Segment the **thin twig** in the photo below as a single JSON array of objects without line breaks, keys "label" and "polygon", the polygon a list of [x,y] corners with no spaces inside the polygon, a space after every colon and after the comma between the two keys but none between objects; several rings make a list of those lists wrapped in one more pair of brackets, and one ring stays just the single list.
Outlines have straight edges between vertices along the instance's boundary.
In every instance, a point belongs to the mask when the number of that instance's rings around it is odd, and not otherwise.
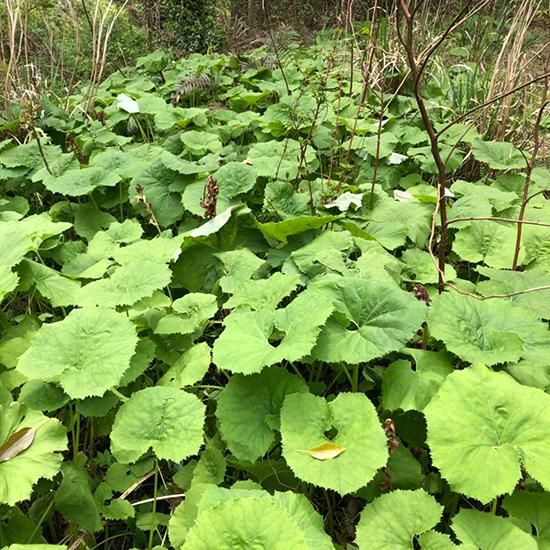
[{"label": "thin twig", "polygon": [[162,496],[158,496],[155,498],[150,498],[139,501],[133,502],[130,504],[135,507],[141,505],[153,502],[154,501],[167,500],[181,498],[185,498],[185,493],[181,493],[177,494],[167,495]]},{"label": "thin twig", "polygon": [[512,223],[520,225],[532,225],[544,227],[550,227],[550,223],[541,222],[528,220],[498,217],[486,216],[488,217],[470,217],[452,218],[447,220],[446,224],[449,225],[453,223],[461,222],[478,221],[491,221]]},{"label": "thin twig", "polygon": [[[523,220],[529,198],[529,193],[533,170],[535,167],[537,155],[541,145],[540,128],[544,111],[549,103],[547,99],[549,87],[549,79],[546,77],[541,105],[536,118],[533,137],[534,143],[532,155],[530,160],[527,164],[523,193],[523,197],[518,216],[520,222]],[[522,239],[523,223],[518,223],[516,237],[512,267],[513,272],[517,270]]]}]

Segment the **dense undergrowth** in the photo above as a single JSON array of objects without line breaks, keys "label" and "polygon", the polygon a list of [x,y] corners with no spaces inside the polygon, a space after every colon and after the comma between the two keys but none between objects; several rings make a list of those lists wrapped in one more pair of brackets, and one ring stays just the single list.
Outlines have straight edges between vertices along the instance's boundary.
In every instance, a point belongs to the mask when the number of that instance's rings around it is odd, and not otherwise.
[{"label": "dense undergrowth", "polygon": [[[452,95],[428,75],[424,97],[446,166],[446,227],[438,222],[437,166],[410,85],[395,75],[381,92],[363,89],[361,78],[346,69],[347,45],[320,39],[313,47],[285,50],[280,69],[263,50],[242,57],[193,55],[173,63],[160,51],[141,59],[135,69],[116,72],[99,86],[90,105],[85,89],[62,106],[51,102],[23,104],[0,149],[0,326],[0,458],[1,546],[51,543],[74,548],[296,549],[343,548],[547,548],[550,543],[550,363],[550,220],[548,167],[509,143],[486,140],[468,120],[448,126],[457,114]],[[435,255],[446,259],[443,285]],[[519,246],[516,218],[525,218]],[[542,110],[538,130],[549,120]],[[446,249],[438,249],[444,231]]]}]

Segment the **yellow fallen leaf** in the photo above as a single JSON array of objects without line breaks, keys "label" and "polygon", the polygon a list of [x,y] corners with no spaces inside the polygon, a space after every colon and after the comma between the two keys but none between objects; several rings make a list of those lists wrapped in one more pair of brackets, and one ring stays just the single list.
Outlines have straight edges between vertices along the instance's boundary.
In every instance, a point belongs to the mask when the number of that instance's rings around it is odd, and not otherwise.
[{"label": "yellow fallen leaf", "polygon": [[325,443],[321,445],[313,448],[312,448],[307,451],[310,456],[318,460],[329,460],[335,458],[341,454],[346,450],[345,448],[335,444],[331,443]]},{"label": "yellow fallen leaf", "polygon": [[13,458],[30,447],[33,441],[36,432],[35,428],[28,428],[28,427],[17,431],[10,436],[0,448],[0,462],[4,462]]}]

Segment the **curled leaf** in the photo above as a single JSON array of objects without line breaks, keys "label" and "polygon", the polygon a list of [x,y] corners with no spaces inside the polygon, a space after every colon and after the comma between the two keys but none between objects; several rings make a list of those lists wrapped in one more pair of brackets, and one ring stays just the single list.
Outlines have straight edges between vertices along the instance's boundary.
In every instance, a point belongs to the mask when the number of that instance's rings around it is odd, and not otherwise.
[{"label": "curled leaf", "polygon": [[33,442],[36,431],[35,428],[26,427],[14,432],[5,442],[0,448],[0,462],[5,462],[15,457],[30,447]]},{"label": "curled leaf", "polygon": [[318,460],[330,460],[337,457],[341,454],[347,450],[343,447],[332,443],[324,443],[324,444],[311,448],[307,451],[310,456]]}]

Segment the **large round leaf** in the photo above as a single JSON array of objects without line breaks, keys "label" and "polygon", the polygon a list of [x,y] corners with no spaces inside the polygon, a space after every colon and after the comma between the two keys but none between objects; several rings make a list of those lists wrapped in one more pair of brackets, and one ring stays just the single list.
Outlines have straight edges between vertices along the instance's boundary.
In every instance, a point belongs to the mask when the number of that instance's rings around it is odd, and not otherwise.
[{"label": "large round leaf", "polygon": [[62,176],[46,181],[45,185],[48,190],[53,192],[71,196],[80,196],[88,194],[96,188],[101,186],[112,187],[116,185],[120,180],[120,176],[115,172],[111,171],[107,171],[102,168],[96,167],[90,167],[81,169],[72,169],[65,172]]},{"label": "large round leaf", "polygon": [[215,177],[220,187],[220,195],[227,199],[231,199],[239,195],[250,191],[254,186],[257,178],[256,171],[250,166],[241,162],[229,162],[223,166],[215,173]]},{"label": "large round leaf", "polygon": [[[315,395],[298,393],[287,396],[281,411],[281,431],[283,447],[283,455],[288,464],[298,478],[321,487],[332,489],[342,494],[353,492],[366,485],[374,476],[379,468],[385,465],[388,457],[387,442],[374,407],[365,395],[354,393],[341,393],[331,403]],[[335,458],[320,459],[323,456],[314,452],[324,445],[329,445],[340,452]],[[331,431],[337,434],[330,439],[326,434],[332,435]]]},{"label": "large round leaf", "polygon": [[99,305],[104,307],[129,306],[144,298],[150,297],[155,290],[161,289],[169,284],[172,276],[171,269],[165,264],[143,260],[129,263],[118,268],[114,272],[109,278],[91,282],[83,287],[77,295],[76,300],[79,305],[88,306]]},{"label": "large round leaf", "polygon": [[[209,511],[221,504],[232,504],[239,511],[243,501],[252,501],[256,509],[270,515],[272,521],[280,528],[287,526],[295,533],[300,532],[300,549],[305,542],[307,548],[313,550],[332,550],[333,546],[324,528],[322,519],[305,496],[288,491],[270,494],[250,482],[244,482],[229,489],[218,487],[211,484],[194,484],[187,493],[185,501],[177,507],[170,521],[170,540],[173,546],[180,548],[187,538],[188,534],[192,529],[191,542],[195,540],[200,531],[206,528],[203,517],[213,518]],[[226,526],[228,540],[234,541],[236,536],[244,535],[239,548],[251,548],[247,533],[253,533],[256,529],[253,522],[248,523],[248,517],[244,514],[241,521]],[[215,543],[211,548],[225,548],[233,550],[236,546],[224,546],[221,541],[222,547]],[[265,541],[263,548],[272,548],[273,541]],[[258,527],[265,527],[262,521]],[[258,529],[258,534],[263,532]],[[277,511],[271,515],[273,510]]]},{"label": "large round leaf", "polygon": [[446,344],[447,349],[466,361],[473,363],[479,362],[488,365],[507,362],[515,362],[522,358],[542,366],[547,363],[547,358],[550,351],[550,334],[546,326],[528,311],[507,301],[494,300],[480,301],[473,298],[449,292],[434,298],[428,319],[429,328],[432,335]]},{"label": "large round leaf", "polygon": [[13,506],[18,502],[30,498],[33,485],[41,478],[51,479],[56,475],[60,468],[63,459],[61,455],[55,452],[65,450],[67,446],[66,430],[58,420],[48,418],[38,411],[26,411],[24,407],[15,403],[10,406],[0,410],[0,502]]},{"label": "large round leaf", "polygon": [[263,548],[273,550],[314,550],[306,542],[304,533],[292,518],[289,513],[266,498],[241,498],[220,503],[201,513],[190,531],[181,550],[232,550],[236,548]]},{"label": "large round leaf", "polygon": [[523,386],[512,379],[508,374],[501,372],[496,373],[484,367],[472,367],[449,375],[424,411],[428,428],[428,442],[434,465],[438,468],[453,490],[486,503],[499,495],[512,492],[521,475],[521,466],[546,489],[550,489],[550,396],[540,390]]},{"label": "large round leaf", "polygon": [[179,462],[199,451],[203,441],[203,429],[205,414],[205,407],[197,397],[177,388],[157,386],[144,389],[134,393],[128,401],[124,403],[117,413],[111,434],[112,453],[119,462],[128,463],[137,461],[142,455],[152,448],[158,458]]},{"label": "large round leaf", "polygon": [[[266,308],[255,311],[246,311],[236,310],[225,319],[225,330],[216,341],[213,348],[213,360],[218,368],[230,370],[237,373],[250,374],[261,371],[265,366],[269,366],[285,360],[296,361],[309,354],[314,346],[322,326],[332,311],[330,300],[320,301],[317,294],[306,291],[293,300],[286,308],[273,311]],[[280,340],[277,344],[273,340]]]},{"label": "large round leaf", "polygon": [[452,527],[458,538],[466,546],[481,550],[536,550],[540,548],[534,538],[508,519],[471,509],[463,509],[452,519]]},{"label": "large round leaf", "polygon": [[355,364],[368,361],[399,349],[410,339],[421,326],[427,309],[424,304],[394,285],[374,280],[346,277],[337,282],[332,292],[336,311],[340,314],[333,316],[322,330],[313,354],[316,358],[329,362],[344,362]]},{"label": "large round leaf", "polygon": [[382,495],[366,506],[362,513],[356,532],[356,542],[361,549],[378,549],[409,550],[413,547],[413,540],[416,536],[429,531],[438,523],[443,511],[443,507],[437,503],[431,495],[420,489],[415,491],[404,491],[398,490]]},{"label": "large round leaf", "polygon": [[224,389],[218,401],[216,413],[220,426],[222,437],[226,442],[230,451],[240,460],[254,461],[267,452],[274,441],[274,430],[279,429],[279,417],[281,407],[286,396],[290,394],[307,391],[307,386],[303,380],[297,376],[289,373],[284,369],[279,367],[270,367],[257,374],[247,376],[239,375],[234,375]]},{"label": "large round leaf", "polygon": [[43,325],[32,340],[29,348],[20,358],[17,365],[18,371],[30,380],[34,379],[59,383],[66,393],[73,399],[81,399],[91,396],[101,396],[109,389],[117,385],[128,368],[136,347],[138,339],[133,325],[127,317],[110,309],[90,308],[73,310],[63,321]]}]

